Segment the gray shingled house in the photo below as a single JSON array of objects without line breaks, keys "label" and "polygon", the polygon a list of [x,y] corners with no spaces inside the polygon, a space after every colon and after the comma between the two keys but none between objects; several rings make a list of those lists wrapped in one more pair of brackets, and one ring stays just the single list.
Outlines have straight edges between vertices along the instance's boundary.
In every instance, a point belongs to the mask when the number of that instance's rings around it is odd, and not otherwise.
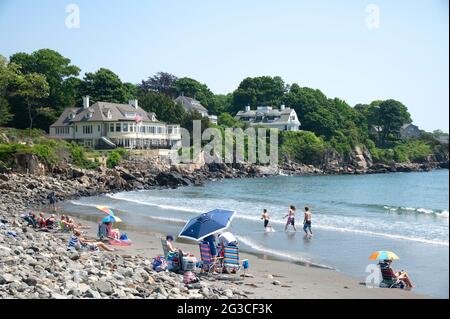
[{"label": "gray shingled house", "polygon": [[212,123],[217,124],[217,116],[215,115],[209,115],[208,111],[200,102],[193,98],[182,95],[174,99],[175,103],[180,103],[186,112],[190,112],[195,111],[199,112],[203,117],[208,117],[209,119]]},{"label": "gray shingled house", "polygon": [[156,115],[151,112],[147,112],[138,106],[138,100],[130,100],[128,104],[121,104],[104,102],[100,102],[90,105],[89,97],[83,97],[83,107],[77,108],[66,108],[56,122],[50,126],[50,136],[78,142],[86,147],[95,148],[120,147],[131,148],[168,148],[181,143],[181,133],[179,124],[167,124],[157,120]]}]

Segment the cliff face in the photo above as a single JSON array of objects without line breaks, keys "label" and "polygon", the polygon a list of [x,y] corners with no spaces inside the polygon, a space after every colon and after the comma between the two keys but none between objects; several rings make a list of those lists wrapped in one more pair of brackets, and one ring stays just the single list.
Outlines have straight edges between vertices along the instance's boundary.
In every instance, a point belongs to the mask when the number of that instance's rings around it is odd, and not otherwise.
[{"label": "cliff face", "polygon": [[430,156],[421,163],[399,163],[392,161],[388,163],[375,163],[369,150],[364,150],[359,147],[355,147],[353,151],[346,158],[333,150],[328,150],[325,154],[320,168],[327,174],[371,174],[378,173],[401,172],[424,171],[441,168],[449,168],[449,160],[448,153],[437,156]]}]

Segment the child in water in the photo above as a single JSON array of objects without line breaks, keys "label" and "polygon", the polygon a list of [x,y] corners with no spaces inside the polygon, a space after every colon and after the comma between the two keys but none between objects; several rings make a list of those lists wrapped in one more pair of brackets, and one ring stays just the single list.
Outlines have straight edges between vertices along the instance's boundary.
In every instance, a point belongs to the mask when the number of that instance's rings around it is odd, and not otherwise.
[{"label": "child in water", "polygon": [[265,231],[273,231],[273,229],[271,225],[269,225],[269,223],[270,217],[268,212],[266,208],[265,210],[264,208],[263,213],[261,218],[264,222],[264,227]]}]

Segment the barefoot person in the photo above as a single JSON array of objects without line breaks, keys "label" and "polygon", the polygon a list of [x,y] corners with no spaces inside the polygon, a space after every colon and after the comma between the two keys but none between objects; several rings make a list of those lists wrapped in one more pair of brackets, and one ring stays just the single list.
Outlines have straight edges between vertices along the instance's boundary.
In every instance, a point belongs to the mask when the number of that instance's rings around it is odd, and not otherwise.
[{"label": "barefoot person", "polygon": [[267,209],[264,209],[263,212],[261,219],[262,220],[264,221],[264,227],[265,231],[271,231],[273,230],[271,225],[269,225],[270,219],[269,213],[268,213]]},{"label": "barefoot person", "polygon": [[[403,271],[399,272],[396,272],[391,268],[392,260],[387,259],[389,260],[380,261],[379,265],[383,274],[384,273],[389,275],[389,277],[392,277],[392,280],[398,280],[402,282],[406,285],[406,287],[410,289],[415,287],[412,283],[407,272]],[[383,278],[384,280],[384,275]]]},{"label": "barefoot person", "polygon": [[291,224],[295,231],[297,230],[295,226],[295,218],[296,210],[295,206],[291,205],[289,209],[288,213],[284,218],[288,217],[285,227],[285,232],[290,224]]},{"label": "barefoot person", "polygon": [[75,229],[71,238],[70,238],[67,250],[84,249],[91,251],[97,251],[101,249],[102,250],[111,252],[115,250],[113,249],[108,247],[105,243],[96,241],[97,240],[88,240],[82,237],[81,233],[80,231]]},{"label": "barefoot person", "polygon": [[312,214],[309,207],[305,207],[304,210],[304,224],[303,229],[306,235],[306,237],[312,237],[311,223],[312,221]]}]

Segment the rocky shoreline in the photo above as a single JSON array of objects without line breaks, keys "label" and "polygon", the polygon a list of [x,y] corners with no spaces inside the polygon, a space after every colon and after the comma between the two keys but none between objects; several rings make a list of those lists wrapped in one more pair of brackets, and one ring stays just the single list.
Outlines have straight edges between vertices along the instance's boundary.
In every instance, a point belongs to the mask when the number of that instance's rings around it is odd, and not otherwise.
[{"label": "rocky shoreline", "polygon": [[124,161],[121,166],[114,169],[83,170],[71,166],[48,168],[40,164],[34,157],[26,160],[13,171],[0,171],[0,218],[2,225],[0,232],[0,298],[200,298],[248,298],[238,289],[222,288],[213,280],[201,280],[199,284],[189,285],[183,284],[181,275],[167,272],[157,273],[151,269],[151,261],[141,256],[125,256],[113,253],[67,252],[66,247],[69,234],[36,231],[26,226],[19,216],[24,212],[41,207],[47,203],[47,195],[53,190],[60,201],[87,196],[116,192],[149,189],[165,187],[174,188],[181,186],[201,185],[210,180],[230,178],[248,178],[270,176],[281,174],[289,175],[308,174],[347,174],[426,171],[446,164],[424,165],[415,164],[405,165],[373,165],[363,172],[351,167],[342,167],[338,170],[316,168],[312,166],[288,163],[276,168],[251,165],[234,165],[212,164],[194,168],[181,165],[174,165],[161,158],[147,159],[137,158]]}]

